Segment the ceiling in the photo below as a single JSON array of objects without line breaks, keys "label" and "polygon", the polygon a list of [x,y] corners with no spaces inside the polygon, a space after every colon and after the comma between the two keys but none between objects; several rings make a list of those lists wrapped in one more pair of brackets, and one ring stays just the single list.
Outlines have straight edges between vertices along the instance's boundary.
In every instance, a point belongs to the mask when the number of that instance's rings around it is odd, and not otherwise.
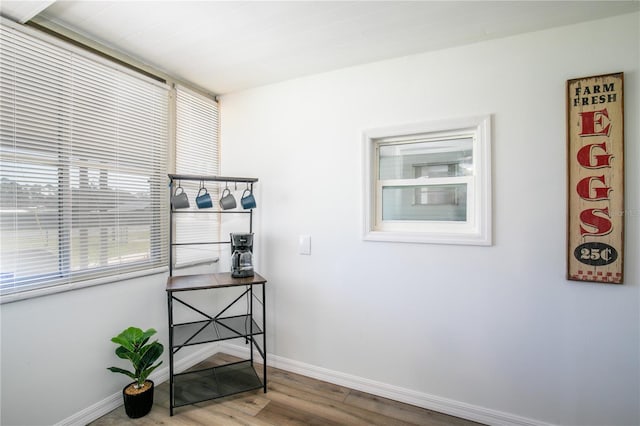
[{"label": "ceiling", "polygon": [[445,48],[612,16],[640,10],[640,0],[626,1],[54,1],[17,1],[3,0],[0,5],[2,15],[23,23],[30,20],[46,27],[73,32],[140,61],[154,68],[216,94],[223,94],[303,76],[385,59]]}]

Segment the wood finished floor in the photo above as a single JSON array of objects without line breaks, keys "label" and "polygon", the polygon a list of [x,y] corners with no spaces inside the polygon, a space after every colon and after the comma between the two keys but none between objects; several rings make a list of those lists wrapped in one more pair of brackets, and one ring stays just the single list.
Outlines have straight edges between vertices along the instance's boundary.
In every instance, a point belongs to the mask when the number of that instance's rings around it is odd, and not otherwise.
[{"label": "wood finished floor", "polygon": [[[127,418],[123,405],[90,424],[94,426],[123,425],[236,425],[279,426],[302,425],[383,425],[466,426],[479,424],[470,421],[405,404],[274,368],[268,367],[268,391],[265,395],[261,389],[237,395],[174,409],[174,417],[169,416],[169,389],[168,382],[163,383],[155,388],[154,406],[148,415],[139,419]],[[211,366],[237,360],[237,358],[224,354],[216,354],[196,367]],[[259,374],[263,370],[258,368]]]}]

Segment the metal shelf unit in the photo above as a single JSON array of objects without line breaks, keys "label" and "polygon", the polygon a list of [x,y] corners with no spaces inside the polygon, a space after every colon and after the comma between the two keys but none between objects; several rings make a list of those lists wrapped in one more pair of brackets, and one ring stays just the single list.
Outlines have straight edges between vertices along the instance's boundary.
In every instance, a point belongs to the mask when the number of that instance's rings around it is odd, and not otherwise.
[{"label": "metal shelf unit", "polygon": [[189,214],[202,214],[209,215],[213,214],[228,215],[249,215],[249,226],[248,232],[253,232],[253,209],[245,210],[232,209],[230,210],[224,210],[211,208],[205,209],[174,209],[171,203],[171,199],[176,181],[214,182],[225,183],[245,183],[253,193],[254,185],[258,180],[258,178],[237,177],[213,176],[180,174],[168,174],[170,180],[169,187],[170,220],[169,225],[169,275],[172,276],[174,267],[174,247],[183,246],[230,244],[229,240],[221,241],[207,241],[180,243],[175,243],[174,215]]},{"label": "metal shelf unit", "polygon": [[[175,408],[260,388],[267,393],[266,326],[266,301],[265,294],[266,280],[257,273],[252,277],[232,278],[230,273],[217,273],[173,276],[173,248],[180,245],[203,244],[230,244],[228,241],[213,241],[193,243],[175,243],[173,230],[170,234],[170,272],[167,282],[168,317],[169,323],[170,413],[172,417]],[[180,349],[189,346],[213,343],[241,338],[249,345],[249,359],[217,366],[175,373],[174,356]],[[229,287],[245,288],[242,293],[215,314],[207,313],[207,307],[197,307],[180,297],[182,292],[211,291]],[[175,181],[181,180],[247,183],[252,191],[257,179],[229,177],[186,175],[169,175],[170,180],[169,191],[171,197]],[[174,323],[174,311],[176,303],[191,312],[196,313],[204,319],[196,321]],[[249,232],[252,232],[252,209],[247,211],[241,210],[223,211],[209,209],[183,211],[191,213],[233,213],[250,215]],[[254,347],[262,359],[262,380],[258,375],[254,365]],[[247,313],[240,315],[229,315],[228,310],[240,303],[247,307]],[[261,305],[261,325],[254,315],[254,299]],[[174,214],[184,212],[170,207],[170,229],[173,229]]]}]

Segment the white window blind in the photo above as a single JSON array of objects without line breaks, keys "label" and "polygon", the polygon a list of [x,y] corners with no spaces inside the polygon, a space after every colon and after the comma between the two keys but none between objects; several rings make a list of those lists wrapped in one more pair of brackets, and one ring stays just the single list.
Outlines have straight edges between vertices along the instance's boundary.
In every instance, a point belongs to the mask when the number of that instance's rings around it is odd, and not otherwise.
[{"label": "white window blind", "polygon": [[[217,102],[182,86],[176,86],[176,174],[215,176],[219,174],[219,145],[218,141],[219,123],[219,110]],[[219,240],[220,219],[218,215],[211,214],[183,213],[175,217],[177,243],[199,242],[208,236],[211,241]],[[175,257],[176,267],[213,261],[218,259],[220,247],[215,245],[196,245],[192,246],[176,246]],[[178,182],[188,195],[191,207],[195,207],[195,199],[201,183],[190,181]],[[211,195],[215,208],[220,195],[218,185],[205,182],[205,186]]]},{"label": "white window blind", "polygon": [[73,47],[23,32],[3,24],[0,28],[1,100],[0,193],[0,295],[4,295],[59,286],[73,287],[94,282],[111,280],[165,266],[168,253],[166,183],[168,129],[168,87],[124,69]]}]

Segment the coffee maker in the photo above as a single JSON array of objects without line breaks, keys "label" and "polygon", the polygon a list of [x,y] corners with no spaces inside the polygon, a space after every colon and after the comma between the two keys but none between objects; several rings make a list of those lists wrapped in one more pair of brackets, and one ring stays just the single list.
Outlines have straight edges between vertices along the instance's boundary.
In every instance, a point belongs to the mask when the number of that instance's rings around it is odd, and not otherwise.
[{"label": "coffee maker", "polygon": [[231,233],[230,236],[232,257],[231,255],[231,277],[236,278],[249,277],[254,276],[252,257],[253,233]]}]

